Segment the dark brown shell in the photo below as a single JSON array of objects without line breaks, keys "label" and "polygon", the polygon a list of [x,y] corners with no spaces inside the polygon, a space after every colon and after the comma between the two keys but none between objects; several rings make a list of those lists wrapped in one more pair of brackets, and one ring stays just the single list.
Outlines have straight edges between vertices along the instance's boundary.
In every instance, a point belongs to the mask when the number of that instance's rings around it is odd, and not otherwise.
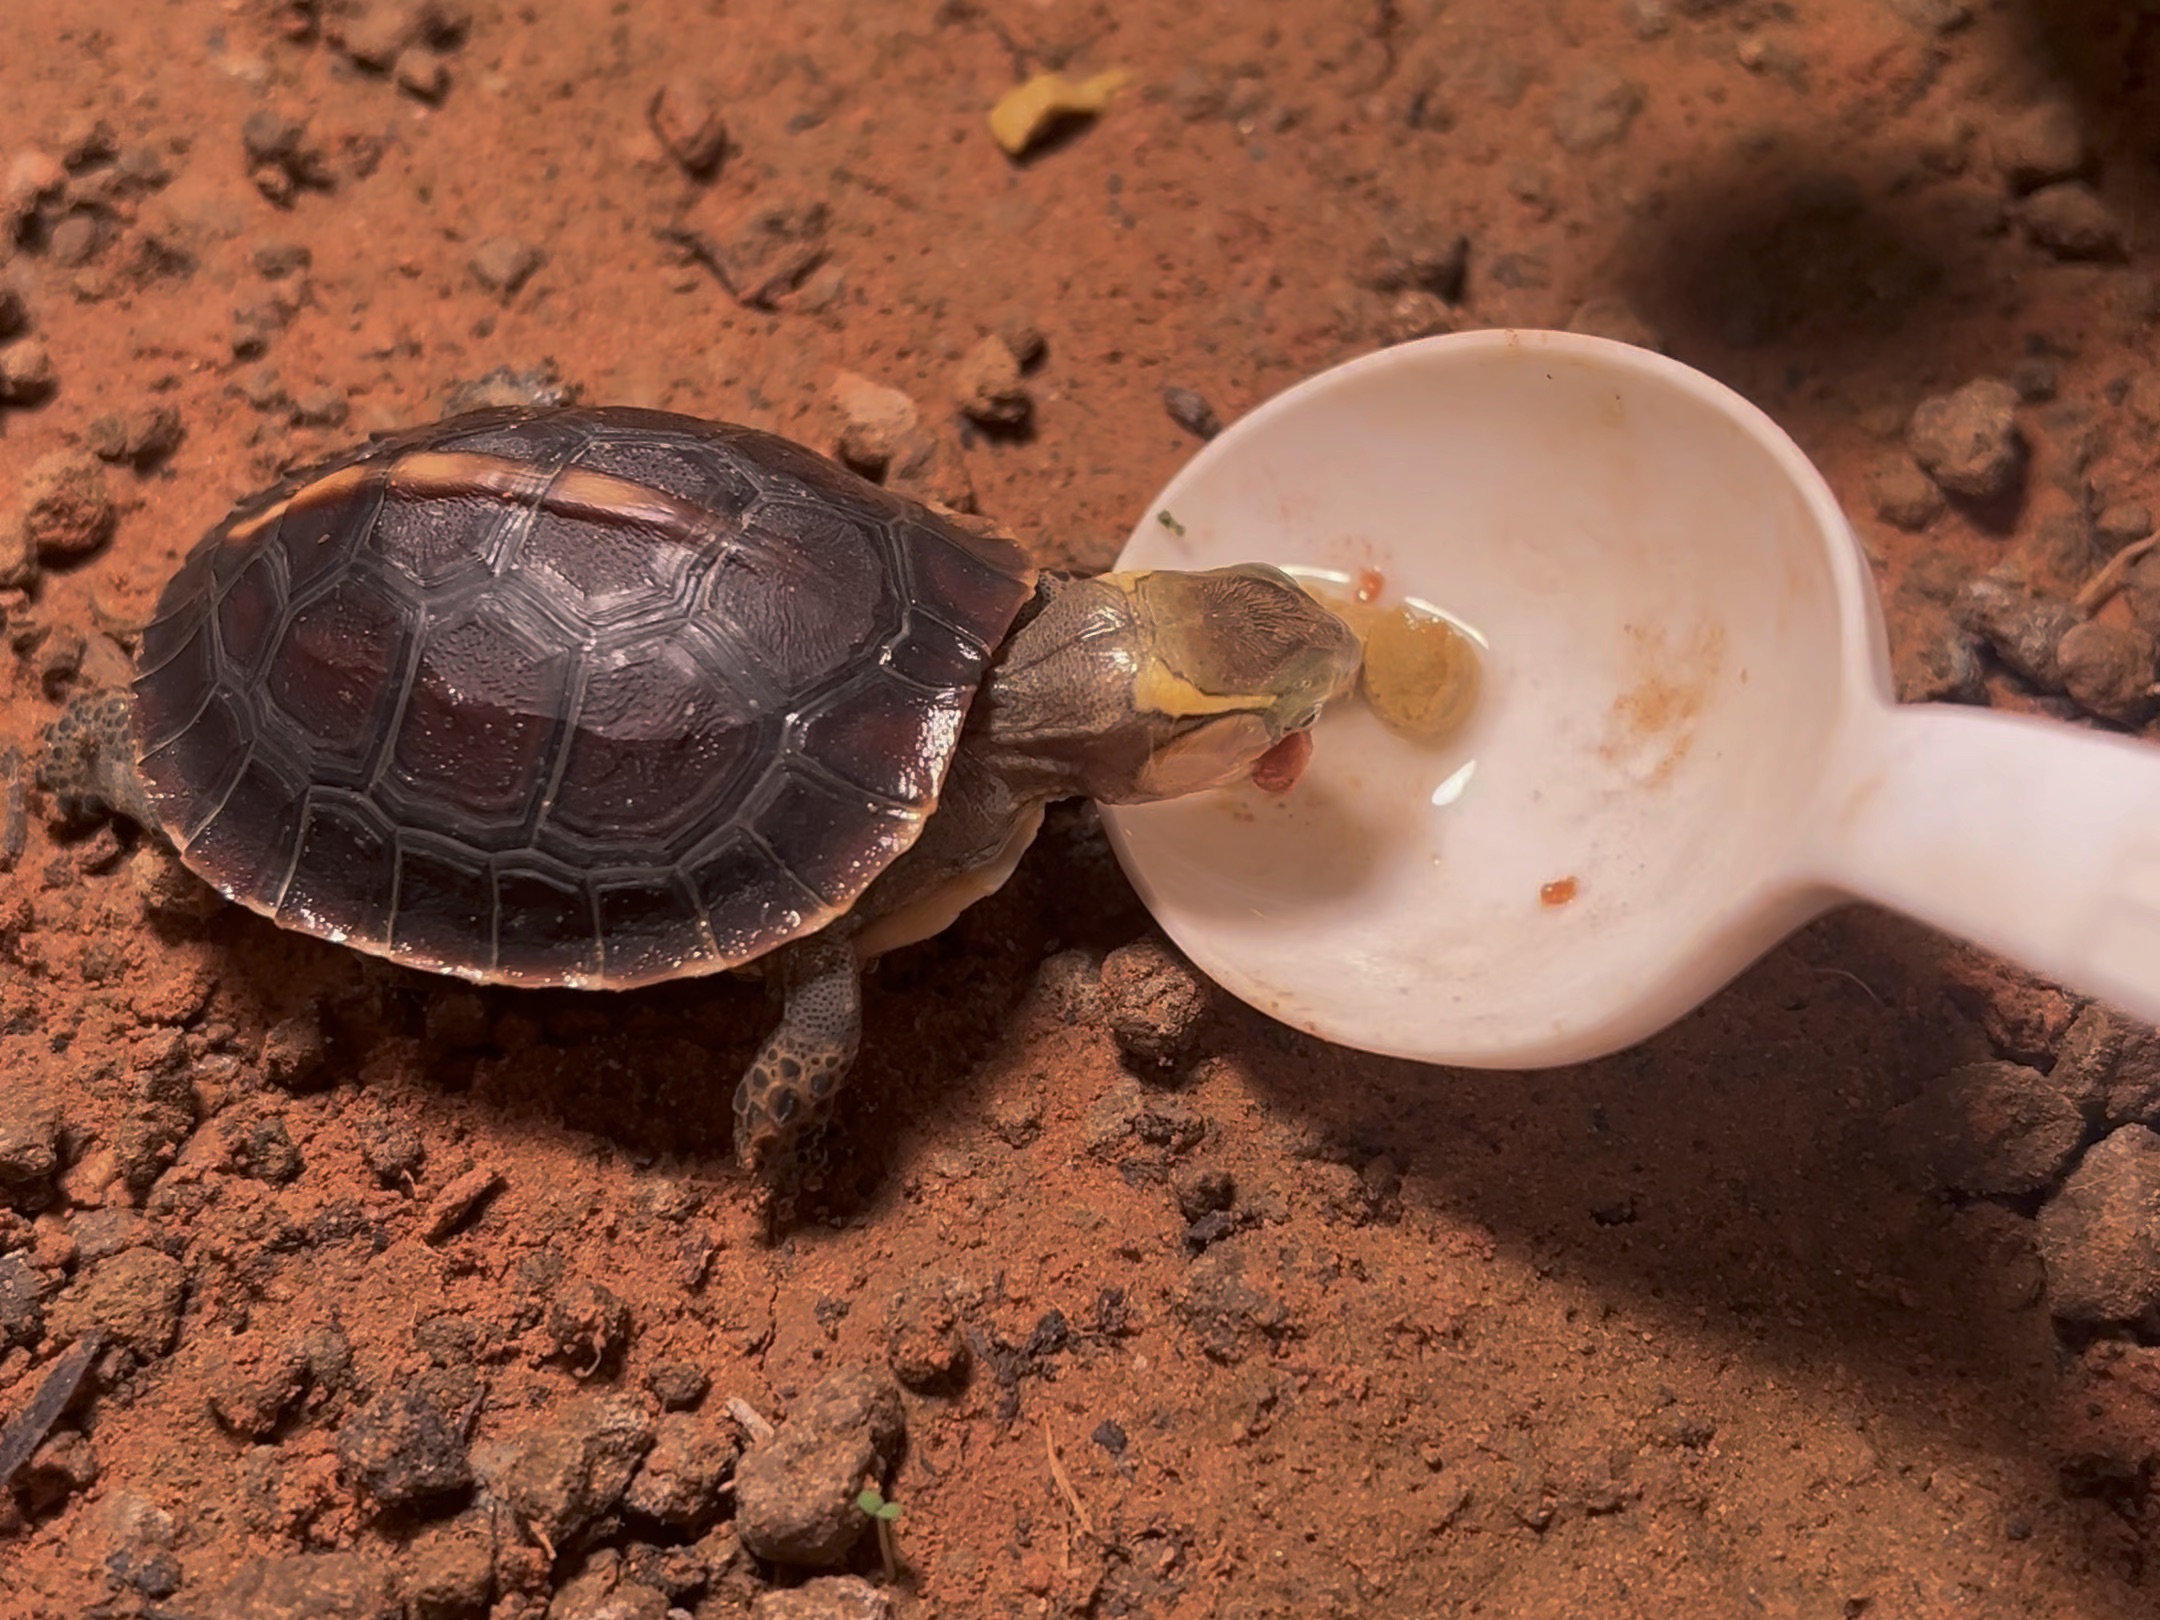
[{"label": "dark brown shell", "polygon": [[291,927],[427,969],[523,985],[626,986],[734,967],[833,920],[914,839],[937,800],[963,719],[988,663],[1034,585],[1027,559],[769,434],[648,410],[481,412],[376,442],[300,474],[243,506],[194,548],[165,590],[141,642],[135,691],[141,776],[166,830],[190,866],[228,896]]}]

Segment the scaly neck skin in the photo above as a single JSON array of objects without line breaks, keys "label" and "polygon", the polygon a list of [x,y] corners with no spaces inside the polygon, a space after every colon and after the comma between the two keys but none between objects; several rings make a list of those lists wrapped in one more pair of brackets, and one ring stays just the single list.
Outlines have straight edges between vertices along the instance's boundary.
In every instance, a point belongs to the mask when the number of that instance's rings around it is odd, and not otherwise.
[{"label": "scaly neck skin", "polygon": [[974,703],[963,745],[1020,803],[1084,796],[1118,797],[1106,785],[1136,779],[1146,759],[1151,740],[1132,709],[1133,682],[1142,661],[1144,630],[1125,591],[1099,580],[1045,573],[1026,621],[1009,636]]}]

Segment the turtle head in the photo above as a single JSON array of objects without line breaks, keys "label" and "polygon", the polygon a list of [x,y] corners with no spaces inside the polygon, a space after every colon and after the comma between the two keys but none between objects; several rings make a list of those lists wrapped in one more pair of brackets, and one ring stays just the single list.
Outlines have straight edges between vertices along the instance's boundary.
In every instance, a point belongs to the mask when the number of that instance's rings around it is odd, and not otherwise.
[{"label": "turtle head", "polygon": [[1357,675],[1361,646],[1351,629],[1278,569],[1255,563],[1202,571],[1130,571],[1077,580],[1046,581],[1042,608],[1014,637],[989,689],[989,721],[1004,746],[1054,770],[1060,789],[1114,804],[1166,799],[1235,782],[1283,738],[1312,726],[1325,703],[1349,690]]}]

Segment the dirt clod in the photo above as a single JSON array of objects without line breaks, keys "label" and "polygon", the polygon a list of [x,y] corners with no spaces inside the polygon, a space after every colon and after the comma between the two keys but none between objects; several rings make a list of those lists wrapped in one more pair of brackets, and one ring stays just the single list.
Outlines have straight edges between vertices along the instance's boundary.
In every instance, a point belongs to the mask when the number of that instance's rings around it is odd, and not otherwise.
[{"label": "dirt clod", "polygon": [[2085,183],[2072,181],[2045,186],[2026,199],[2022,209],[2022,223],[2032,241],[2059,259],[2089,261],[2120,259],[2125,247],[2124,226],[2095,190]]},{"label": "dirt clod", "polygon": [[672,1412],[658,1419],[655,1441],[624,1497],[624,1507],[633,1515],[677,1533],[694,1534],[704,1529],[721,1510],[723,1490],[739,1458],[742,1446],[732,1430],[715,1417]]},{"label": "dirt clod", "polygon": [[698,1406],[710,1388],[710,1378],[701,1367],[686,1362],[662,1362],[649,1369],[645,1377],[645,1385],[665,1411],[684,1411]]},{"label": "dirt clod", "polygon": [[955,372],[954,393],[962,413],[985,426],[1010,429],[1027,423],[1033,404],[1022,377],[1021,363],[1002,337],[994,334],[982,338],[960,359]]},{"label": "dirt clod", "polygon": [[965,1378],[971,1356],[958,1314],[945,1288],[924,1280],[897,1294],[887,1307],[888,1356],[893,1372],[903,1385],[919,1391],[949,1392]]},{"label": "dirt clod", "polygon": [[727,149],[727,131],[716,93],[709,83],[680,76],[669,80],[654,94],[646,112],[653,131],[673,159],[690,175],[704,180],[714,175]]},{"label": "dirt clod", "polygon": [[487,1492],[560,1550],[609,1533],[617,1525],[624,1494],[655,1438],[655,1426],[639,1401],[626,1395],[590,1395],[564,1404],[551,1418],[472,1451],[473,1470]]},{"label": "dirt clod", "polygon": [[19,337],[0,344],[0,403],[31,404],[45,399],[55,388],[57,375],[49,347],[36,337]]},{"label": "dirt clod", "polygon": [[2015,191],[2027,191],[2080,176],[2088,164],[2089,150],[2078,111],[2070,101],[2058,98],[2042,101],[2005,120],[1989,139],[1997,170]]},{"label": "dirt clod", "polygon": [[481,1166],[464,1172],[441,1189],[431,1202],[423,1222],[423,1237],[430,1243],[440,1242],[461,1228],[478,1210],[482,1203],[503,1185],[504,1176],[492,1166]]},{"label": "dirt clod", "polygon": [[508,236],[496,236],[485,239],[475,246],[468,261],[472,273],[482,286],[505,297],[515,294],[542,265],[545,256],[540,248],[519,238]]},{"label": "dirt clod", "polygon": [[0,1206],[31,1215],[50,1204],[61,1162],[62,1115],[57,1103],[42,1088],[18,1083],[0,1088]]},{"label": "dirt clod", "polygon": [[2014,420],[2018,397],[2010,383],[1982,377],[1953,392],[1928,398],[1913,410],[1906,441],[1916,463],[1949,494],[1982,501],[1997,499],[2014,488],[2023,462],[2023,443]]},{"label": "dirt clod", "polygon": [[580,1280],[567,1287],[548,1308],[547,1327],[554,1356],[576,1367],[581,1376],[591,1376],[617,1365],[629,1341],[631,1325],[628,1308],[612,1290],[589,1280]]},{"label": "dirt clod", "polygon": [[751,1447],[736,1471],[736,1522],[744,1546],[759,1558],[802,1567],[830,1567],[842,1562],[870,1525],[854,1501],[867,1479],[884,1480],[896,1459],[905,1427],[898,1392],[886,1376],[862,1366],[835,1370],[801,1397],[769,1441]]},{"label": "dirt clod", "polygon": [[406,1552],[399,1582],[413,1620],[480,1620],[486,1613],[493,1591],[493,1573],[485,1526],[459,1523],[432,1529],[414,1540]]},{"label": "dirt clod", "polygon": [[387,1386],[367,1405],[341,1423],[337,1436],[338,1459],[346,1480],[356,1489],[387,1508],[418,1509],[459,1498],[473,1482],[473,1469],[467,1449],[467,1434],[478,1405],[478,1393],[469,1370],[431,1372]]},{"label": "dirt clod", "polygon": [[133,1248],[96,1265],[53,1301],[47,1314],[50,1330],[62,1340],[73,1340],[93,1331],[145,1361],[167,1354],[177,1339],[187,1278],[180,1263],[157,1249]]},{"label": "dirt clod", "polygon": [[1903,531],[1916,532],[1926,529],[1944,510],[1945,502],[1940,488],[1908,455],[1894,454],[1880,461],[1870,477],[1870,491],[1877,514]]},{"label": "dirt clod", "polygon": [[2156,650],[2153,637],[2137,627],[2092,620],[2073,626],[2065,633],[2056,650],[2057,673],[2063,690],[2079,705],[2096,715],[2128,725],[2138,725],[2154,708],[2152,692],[2156,670]]},{"label": "dirt clod", "polygon": [[833,1576],[814,1579],[797,1588],[759,1593],[750,1608],[750,1620],[891,1620],[893,1605],[889,1595],[857,1576]]},{"label": "dirt clod", "polygon": [[113,534],[117,511],[101,466],[94,457],[63,451],[42,457],[31,465],[20,485],[18,521],[25,536],[46,564],[74,562],[101,548]]},{"label": "dirt clod", "polygon": [[1554,135],[1563,151],[1581,156],[1618,143],[1624,138],[1646,102],[1643,87],[1607,67],[1597,66],[1580,71],[1561,88],[1554,102],[1551,116]]},{"label": "dirt clod", "polygon": [[2076,1107],[2048,1078],[2020,1064],[1992,1060],[1954,1070],[1932,1083],[1918,1099],[1891,1112],[1887,1125],[1936,1187],[1980,1196],[2035,1193],[2053,1182],[2083,1140],[2084,1120]]},{"label": "dirt clod", "polygon": [[1137,1064],[1154,1068],[1176,1068],[1194,1057],[1213,1002],[1207,984],[1176,952],[1156,940],[1143,940],[1111,952],[1102,963],[1101,991],[1104,1014],[1120,1050]]},{"label": "dirt clod", "polygon": [[2160,1322],[2160,1135],[2141,1125],[2122,1126],[2092,1148],[2038,1216],[2037,1239],[2047,1270],[2048,1303],[2057,1317],[2088,1324]]},{"label": "dirt clod", "polygon": [[354,1552],[323,1552],[256,1558],[240,1566],[215,1600],[215,1612],[229,1620],[397,1620],[399,1609],[390,1565],[370,1554]]}]

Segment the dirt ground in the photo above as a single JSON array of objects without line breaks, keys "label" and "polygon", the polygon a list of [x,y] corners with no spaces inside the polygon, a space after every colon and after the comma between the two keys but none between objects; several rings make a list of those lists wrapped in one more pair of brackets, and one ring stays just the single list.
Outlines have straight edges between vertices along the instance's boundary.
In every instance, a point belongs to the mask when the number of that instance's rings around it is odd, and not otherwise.
[{"label": "dirt ground", "polygon": [[[1853,911],[1810,928],[1666,1035],[1610,1061],[1539,1075],[1444,1072],[1322,1047],[1217,996],[1172,1036],[1174,1071],[1136,1075],[1115,1034],[1191,1002],[1086,810],[1060,810],[1010,887],[876,974],[861,1065],[808,1219],[770,1241],[729,1153],[727,1097],[769,1016],[762,989],[730,980],[614,997],[472,992],[199,907],[131,833],[63,828],[33,790],[25,847],[0,879],[0,1412],[39,1448],[0,1493],[0,1616],[213,1616],[899,1615],[2088,1617],[2152,1614],[2160,1502],[2160,1067],[2150,1033],[1898,920]],[[995,517],[1051,564],[1099,567],[1198,440],[1164,390],[1191,389],[1225,420],[1331,362],[1439,329],[1579,324],[1663,347],[1757,400],[1820,462],[1881,567],[1905,695],[2025,707],[2116,730],[2148,725],[2160,575],[2126,562],[2090,618],[2071,598],[2154,525],[2156,256],[2139,227],[2160,200],[2160,7],[2098,0],[1383,0],[1111,5],[1098,0],[169,0],[125,6],[10,0],[1,15],[0,528],[9,642],[1,739],[30,753],[61,702],[112,674],[168,570],[231,503],[299,462],[494,389],[685,409],[839,445],[870,384],[904,391],[920,419],[887,475]],[[906,1439],[849,1453],[896,1504],[897,1579],[843,1508],[845,1588],[755,1549],[743,1418],[817,1411],[820,1379],[900,1374]],[[985,121],[1003,91],[1044,69],[1128,74],[1107,108],[1015,161]],[[989,432],[961,413],[989,335],[1022,352],[1026,430]]]}]

